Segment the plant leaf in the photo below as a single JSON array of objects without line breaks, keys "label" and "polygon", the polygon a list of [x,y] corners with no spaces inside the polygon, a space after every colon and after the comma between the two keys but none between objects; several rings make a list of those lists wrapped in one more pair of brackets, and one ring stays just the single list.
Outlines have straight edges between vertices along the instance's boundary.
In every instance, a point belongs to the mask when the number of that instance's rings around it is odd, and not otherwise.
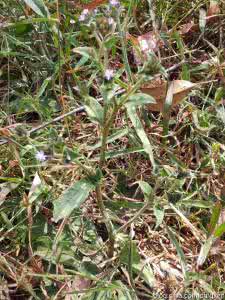
[{"label": "plant leaf", "polygon": [[17,188],[17,186],[21,183],[17,182],[19,183],[9,182],[4,182],[6,183],[1,183],[0,186],[0,206],[3,203],[7,195],[13,190]]},{"label": "plant leaf", "polygon": [[222,236],[225,232],[225,223],[222,223],[221,225],[217,227],[215,231],[214,236],[218,238]]},{"label": "plant leaf", "polygon": [[92,97],[88,97],[85,99],[85,103],[84,105],[87,113],[92,121],[94,121],[100,124],[101,125],[103,125],[103,108],[99,102],[95,99]]},{"label": "plant leaf", "polygon": [[[146,84],[144,84],[140,89],[142,92],[147,94],[151,96],[156,100],[156,104],[151,104],[148,106],[150,111],[163,111],[164,107],[165,100],[167,95],[167,81],[163,80],[154,80],[156,81]],[[173,96],[172,107],[176,106],[177,105],[187,96],[190,91],[197,87],[197,84],[191,82],[186,80],[175,80],[171,83],[172,85],[171,90],[173,87]]]},{"label": "plant leaf", "polygon": [[147,182],[143,181],[139,181],[136,183],[138,183],[144,195],[145,200],[148,201],[150,196],[152,193],[152,188]]},{"label": "plant leaf", "polygon": [[156,228],[162,224],[164,218],[165,212],[164,214],[164,209],[158,205],[155,205],[154,208],[154,214],[156,218]]},{"label": "plant leaf", "polygon": [[219,219],[222,207],[221,203],[218,201],[217,201],[213,208],[211,217],[208,229],[209,234],[212,234],[214,231]]},{"label": "plant leaf", "polygon": [[144,150],[149,156],[153,169],[154,171],[155,169],[155,162],[153,154],[153,150],[149,140],[145,132],[141,122],[136,112],[136,110],[134,106],[132,105],[126,105],[128,114],[137,133],[137,134],[142,142]]},{"label": "plant leaf", "polygon": [[144,267],[143,268],[143,263],[138,263],[140,264],[133,264],[133,270],[136,274],[140,274],[140,277],[151,287],[153,287],[154,286],[156,281],[155,278],[154,274],[149,264],[144,265]]},{"label": "plant leaf", "polygon": [[197,261],[197,265],[200,266],[202,266],[204,263],[207,257],[212,246],[215,239],[213,236],[210,236],[206,241],[201,248]]},{"label": "plant leaf", "polygon": [[76,182],[76,183],[67,189],[60,198],[54,202],[54,211],[53,213],[55,222],[57,222],[61,219],[64,218],[69,217],[72,212],[74,209],[78,209],[82,203],[86,200],[89,194],[95,187],[95,186],[92,181],[88,178],[86,178]]},{"label": "plant leaf", "polygon": [[43,17],[48,17],[50,15],[48,9],[45,4],[42,0],[23,0],[35,13]]},{"label": "plant leaf", "polygon": [[127,103],[128,105],[131,104],[135,106],[143,105],[148,104],[154,104],[156,103],[155,99],[151,96],[147,94],[143,93],[136,93],[129,97],[129,99]]},{"label": "plant leaf", "polygon": [[171,229],[168,227],[167,226],[167,231],[170,239],[174,246],[175,246],[178,256],[179,256],[182,269],[182,271],[185,277],[186,277],[187,267],[187,265],[184,253],[175,236]]}]

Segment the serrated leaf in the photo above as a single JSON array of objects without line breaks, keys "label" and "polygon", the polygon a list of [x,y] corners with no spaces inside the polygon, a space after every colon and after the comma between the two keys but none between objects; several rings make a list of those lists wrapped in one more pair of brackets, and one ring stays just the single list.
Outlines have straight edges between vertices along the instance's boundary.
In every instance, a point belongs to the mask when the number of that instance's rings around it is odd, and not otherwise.
[{"label": "serrated leaf", "polygon": [[58,201],[57,199],[54,203],[54,210],[53,214],[55,222],[57,222],[61,219],[64,218],[69,217],[72,212],[74,209],[78,209],[81,205],[87,198],[89,194],[95,187],[95,186],[91,180],[87,178],[79,181],[78,181],[65,191]]},{"label": "serrated leaf", "polygon": [[45,4],[42,0],[23,0],[35,13],[43,17],[45,17],[49,16],[49,13],[48,9]]}]

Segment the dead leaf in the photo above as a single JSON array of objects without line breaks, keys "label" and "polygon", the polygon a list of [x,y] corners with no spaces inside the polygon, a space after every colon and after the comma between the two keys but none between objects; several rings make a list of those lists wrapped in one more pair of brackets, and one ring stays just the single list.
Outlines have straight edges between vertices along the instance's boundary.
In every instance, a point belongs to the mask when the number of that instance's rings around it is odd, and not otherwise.
[{"label": "dead leaf", "polygon": [[207,16],[210,16],[220,14],[220,8],[218,2],[219,1],[214,0],[210,0],[210,4],[207,14]]},{"label": "dead leaf", "polygon": [[0,128],[0,136],[10,137],[11,136],[11,132],[6,128]]},{"label": "dead leaf", "polygon": [[[148,106],[151,111],[163,111],[165,99],[166,99],[168,85],[166,80],[157,79],[149,84],[146,84],[140,88],[142,92],[150,95],[155,99],[157,103],[155,104],[149,104]],[[198,85],[189,81],[181,80],[174,80],[173,83],[173,102],[171,107],[173,107],[177,105],[187,96],[189,92],[197,86]]]},{"label": "dead leaf", "polygon": [[9,162],[9,166],[11,169],[17,166],[19,166],[19,161],[17,160],[10,160]]}]

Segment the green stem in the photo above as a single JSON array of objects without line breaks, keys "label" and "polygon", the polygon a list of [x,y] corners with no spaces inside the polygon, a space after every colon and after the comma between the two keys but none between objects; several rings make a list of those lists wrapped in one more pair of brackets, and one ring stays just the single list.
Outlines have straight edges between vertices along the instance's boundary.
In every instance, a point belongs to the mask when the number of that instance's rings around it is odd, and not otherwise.
[{"label": "green stem", "polygon": [[122,28],[120,20],[120,11],[118,11],[116,15],[118,28],[119,29],[119,33],[121,42],[122,50],[123,59],[125,67],[129,80],[129,81],[133,82],[132,75],[132,74],[129,63],[127,54],[126,39],[124,30],[122,30]]}]

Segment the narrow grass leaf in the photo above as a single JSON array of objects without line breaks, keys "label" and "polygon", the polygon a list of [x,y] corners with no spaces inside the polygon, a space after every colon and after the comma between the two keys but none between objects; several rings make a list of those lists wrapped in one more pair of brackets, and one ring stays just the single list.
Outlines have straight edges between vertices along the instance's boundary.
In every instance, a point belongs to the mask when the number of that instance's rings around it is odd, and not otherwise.
[{"label": "narrow grass leaf", "polygon": [[197,261],[197,265],[200,266],[202,266],[204,263],[207,257],[212,246],[215,239],[213,236],[210,236],[206,241],[201,248]]},{"label": "narrow grass leaf", "polygon": [[180,245],[171,229],[168,227],[167,226],[167,231],[170,239],[173,244],[175,247],[178,255],[180,259],[181,266],[184,277],[186,277],[187,267],[187,265],[184,253]]},{"label": "narrow grass leaf", "polygon": [[[121,138],[127,135],[129,131],[129,128],[125,128],[123,129],[117,130],[117,131],[107,138],[107,142],[106,142],[107,144],[112,143],[116,140]],[[94,150],[100,148],[102,144],[101,140],[100,142],[99,142],[92,146],[88,146],[87,149],[90,150]]]},{"label": "narrow grass leaf", "polygon": [[213,208],[211,217],[209,225],[208,230],[209,235],[213,233],[218,222],[220,215],[222,207],[221,203],[218,201],[214,206]]}]

